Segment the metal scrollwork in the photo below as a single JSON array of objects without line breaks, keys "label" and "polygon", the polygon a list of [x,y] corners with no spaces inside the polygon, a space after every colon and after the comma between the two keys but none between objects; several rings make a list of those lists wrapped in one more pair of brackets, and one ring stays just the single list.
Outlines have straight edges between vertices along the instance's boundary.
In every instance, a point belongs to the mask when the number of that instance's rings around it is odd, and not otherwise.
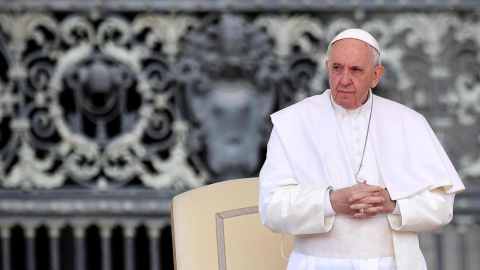
[{"label": "metal scrollwork", "polygon": [[342,30],[353,27],[365,29],[376,37],[382,49],[382,62],[388,71],[374,92],[412,107],[425,115],[464,176],[470,179],[478,178],[478,119],[480,115],[478,68],[479,62],[478,16],[461,17],[456,13],[406,13],[366,18],[360,11],[354,16],[320,16],[259,13],[251,16],[227,13],[199,15],[145,13],[128,16],[92,11],[88,16],[78,13],[59,15],[43,13],[0,13],[0,64],[8,67],[0,72],[0,152],[1,156],[0,183],[5,188],[60,188],[68,183],[95,190],[108,191],[139,183],[145,187],[157,189],[186,189],[213,182],[256,175],[261,165],[271,125],[267,115],[309,96],[321,93],[328,87],[328,74],[324,64],[327,59],[326,48],[330,40]]},{"label": "metal scrollwork", "polygon": [[[21,136],[18,145],[17,162],[12,164],[11,152],[5,153],[1,178],[3,187],[28,189],[35,188],[60,188],[67,178],[85,187],[104,191],[126,185],[135,179],[142,181],[145,186],[157,188],[189,188],[198,186],[206,181],[206,172],[199,173],[189,164],[188,150],[185,145],[185,133],[188,127],[177,129],[171,127],[176,124],[182,126],[177,118],[178,109],[172,101],[174,88],[171,77],[170,64],[163,55],[146,50],[134,40],[135,32],[131,30],[130,23],[119,17],[109,17],[95,24],[85,17],[77,15],[67,16],[58,26],[54,19],[45,15],[28,14],[18,17],[2,16],[2,30],[15,37],[14,42],[23,44],[12,53],[16,57],[11,65],[19,70],[25,70],[27,80],[17,83],[25,98],[21,99],[17,89],[7,83],[1,83],[3,107],[2,116],[11,113],[8,106],[14,106],[12,100],[19,99],[19,111],[12,117],[19,117],[12,126],[13,133]],[[38,44],[43,44],[46,40],[37,26],[50,30],[53,36],[50,50],[34,51],[22,57],[27,40],[31,38]],[[188,19],[177,16],[178,25],[188,25]],[[178,28],[183,26],[163,25],[163,29],[172,34],[170,28]],[[167,40],[172,43],[176,37],[169,35]],[[13,35],[15,30],[25,34]],[[20,22],[20,25],[12,24],[12,20]],[[4,98],[11,92],[11,99]]]},{"label": "metal scrollwork", "polygon": [[[419,234],[422,250],[433,251],[425,258],[429,268],[471,268],[478,264],[470,254],[477,243],[474,226],[479,204],[480,154],[480,18],[477,1],[438,1],[378,0],[373,1],[207,0],[184,0],[6,1],[0,0],[0,228],[2,236],[2,267],[6,269],[25,264],[26,269],[58,269],[66,263],[80,270],[101,263],[102,269],[120,268],[123,260],[111,261],[112,255],[123,251],[125,268],[170,268],[166,244],[171,234],[165,234],[172,198],[183,191],[224,180],[257,176],[265,157],[267,142],[272,128],[270,114],[311,96],[323,93],[329,86],[326,65],[328,43],[340,32],[348,28],[361,28],[371,33],[380,44],[382,64],[387,71],[373,92],[412,108],[426,117],[468,189],[456,196],[452,223],[433,234]],[[73,255],[65,257],[60,247],[74,240]],[[50,245],[49,251],[36,252],[35,247]],[[16,252],[21,241],[25,241],[25,252]],[[46,260],[36,260],[35,255],[50,254]],[[149,258],[135,252],[138,244]],[[116,245],[120,240],[123,231],[123,245]],[[453,248],[460,252],[442,252]]]}]

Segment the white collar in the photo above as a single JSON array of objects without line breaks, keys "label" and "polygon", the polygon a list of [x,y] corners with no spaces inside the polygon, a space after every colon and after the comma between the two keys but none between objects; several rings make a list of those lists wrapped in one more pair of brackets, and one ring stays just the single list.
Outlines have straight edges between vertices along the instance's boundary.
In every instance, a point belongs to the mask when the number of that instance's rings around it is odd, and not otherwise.
[{"label": "white collar", "polygon": [[370,112],[373,94],[371,89],[369,89],[369,95],[366,102],[363,105],[356,109],[352,110],[348,110],[337,104],[334,100],[332,95],[332,91],[328,88],[329,93],[328,94],[330,98],[331,103],[338,121],[342,120],[344,116],[349,115],[364,115]]}]

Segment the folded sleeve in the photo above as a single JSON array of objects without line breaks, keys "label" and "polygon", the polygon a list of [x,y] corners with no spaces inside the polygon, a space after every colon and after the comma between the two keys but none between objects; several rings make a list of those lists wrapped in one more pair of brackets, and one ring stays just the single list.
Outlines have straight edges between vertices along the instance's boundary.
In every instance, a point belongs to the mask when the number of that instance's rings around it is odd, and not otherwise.
[{"label": "folded sleeve", "polygon": [[278,133],[274,126],[267,148],[267,158],[260,172],[259,201],[259,210],[262,222],[267,227],[274,232],[293,235],[323,233],[329,231],[332,227],[336,215],[325,216],[325,197],[331,188],[327,185],[309,185],[299,184],[295,178]]},{"label": "folded sleeve", "polygon": [[334,210],[332,205],[331,204],[330,198],[330,194],[333,190],[333,188],[328,188],[326,194],[325,193],[324,206],[324,215],[327,216],[335,215],[336,213]]},{"label": "folded sleeve", "polygon": [[397,200],[397,204],[400,210],[400,215],[392,214],[387,215],[391,226],[395,231],[424,232],[430,232],[438,229],[444,226],[450,222],[453,216],[453,208],[454,194],[444,192],[443,188],[438,188],[433,190],[425,190],[413,196]]},{"label": "folded sleeve", "polygon": [[396,205],[394,209],[391,214],[399,215],[401,214],[400,210],[399,205],[397,202]]}]

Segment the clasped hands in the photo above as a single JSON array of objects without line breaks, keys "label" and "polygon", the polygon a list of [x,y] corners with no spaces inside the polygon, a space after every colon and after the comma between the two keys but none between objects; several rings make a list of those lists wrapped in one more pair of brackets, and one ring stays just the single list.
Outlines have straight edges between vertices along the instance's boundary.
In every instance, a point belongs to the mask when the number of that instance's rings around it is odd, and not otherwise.
[{"label": "clasped hands", "polygon": [[[396,205],[395,201],[392,201],[388,191],[378,186],[366,184],[366,180],[353,186],[337,190],[330,193],[330,199],[333,210],[337,213],[352,215],[356,218],[363,218],[376,215],[379,213],[392,213]],[[363,213],[358,212],[360,209],[364,209]]]}]

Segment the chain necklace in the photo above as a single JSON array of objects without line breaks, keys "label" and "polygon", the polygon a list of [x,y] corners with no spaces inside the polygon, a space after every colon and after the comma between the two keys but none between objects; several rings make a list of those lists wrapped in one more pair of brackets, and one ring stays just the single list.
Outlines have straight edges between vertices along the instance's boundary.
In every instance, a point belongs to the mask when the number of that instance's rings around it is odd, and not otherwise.
[{"label": "chain necklace", "polygon": [[366,136],[364,145],[362,155],[360,164],[357,171],[354,175],[355,178],[357,182],[360,182],[358,178],[358,175],[362,167],[363,163],[364,156],[366,148],[367,141],[368,139],[369,131],[371,120],[373,108],[373,95],[371,95],[371,101],[372,99],[371,106],[371,107],[369,119],[368,123]]}]

